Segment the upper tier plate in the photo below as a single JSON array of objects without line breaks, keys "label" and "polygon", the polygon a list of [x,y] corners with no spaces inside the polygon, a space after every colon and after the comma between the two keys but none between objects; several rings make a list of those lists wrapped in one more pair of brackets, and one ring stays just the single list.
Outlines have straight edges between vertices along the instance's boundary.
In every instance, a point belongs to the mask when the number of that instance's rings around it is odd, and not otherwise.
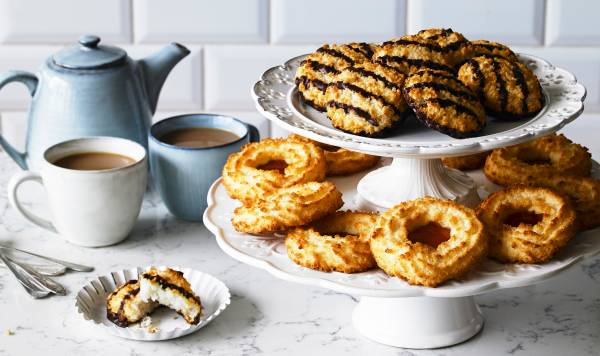
[{"label": "upper tier plate", "polygon": [[282,65],[268,69],[254,86],[252,92],[258,110],[270,120],[288,130],[324,143],[383,156],[433,158],[456,155],[468,154],[519,143],[557,131],[582,113],[586,90],[570,72],[554,66],[541,58],[524,54],[518,54],[520,60],[532,70],[540,80],[546,100],[546,105],[538,115],[525,121],[502,121],[489,117],[486,127],[480,136],[466,139],[455,139],[428,128],[419,122],[413,117],[409,117],[395,135],[387,138],[367,138],[343,132],[332,127],[325,114],[308,107],[301,102],[294,81],[295,72],[304,56],[299,56],[291,59]]}]

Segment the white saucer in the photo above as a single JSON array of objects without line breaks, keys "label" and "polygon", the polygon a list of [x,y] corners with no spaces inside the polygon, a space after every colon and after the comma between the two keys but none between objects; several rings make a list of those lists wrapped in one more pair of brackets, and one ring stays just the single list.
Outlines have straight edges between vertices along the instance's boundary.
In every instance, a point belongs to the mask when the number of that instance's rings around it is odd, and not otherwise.
[{"label": "white saucer", "polygon": [[230,303],[230,292],[224,283],[212,276],[205,273],[187,268],[171,267],[173,269],[183,272],[195,294],[199,296],[203,309],[200,321],[197,325],[189,325],[183,318],[173,311],[161,307],[151,314],[152,324],[156,329],[153,333],[147,328],[140,327],[139,323],[124,328],[116,326],[106,316],[106,297],[115,289],[129,280],[138,279],[139,275],[151,266],[133,268],[112,272],[89,281],[77,294],[75,307],[84,319],[94,323],[99,329],[103,329],[113,335],[128,339],[147,341],[155,341],[173,339],[195,332],[206,325],[219,315]]}]

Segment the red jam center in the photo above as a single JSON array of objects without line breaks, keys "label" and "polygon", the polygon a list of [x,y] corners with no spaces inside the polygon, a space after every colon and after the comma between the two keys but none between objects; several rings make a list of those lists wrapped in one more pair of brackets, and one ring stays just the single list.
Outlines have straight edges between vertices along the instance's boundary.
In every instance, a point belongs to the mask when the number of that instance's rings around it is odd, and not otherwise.
[{"label": "red jam center", "polygon": [[409,233],[408,238],[413,243],[419,242],[430,246],[435,248],[443,242],[447,241],[450,237],[451,230],[440,225],[434,222],[427,223],[429,224],[421,226],[414,230]]},{"label": "red jam center", "polygon": [[521,224],[529,225],[533,226],[543,220],[543,214],[538,214],[534,212],[528,211],[519,211],[509,215],[505,218],[503,223],[513,227],[517,227]]},{"label": "red jam center", "polygon": [[275,170],[279,171],[283,175],[286,167],[287,167],[287,163],[285,161],[281,160],[271,160],[265,164],[258,167],[256,168],[263,170]]}]

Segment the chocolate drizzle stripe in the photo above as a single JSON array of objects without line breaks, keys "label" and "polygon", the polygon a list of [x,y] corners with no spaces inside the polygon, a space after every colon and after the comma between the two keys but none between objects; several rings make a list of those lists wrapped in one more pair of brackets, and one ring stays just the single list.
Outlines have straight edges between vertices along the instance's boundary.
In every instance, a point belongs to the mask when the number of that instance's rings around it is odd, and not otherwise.
[{"label": "chocolate drizzle stripe", "polygon": [[461,40],[454,42],[448,44],[444,46],[434,43],[425,42],[421,42],[416,40],[398,39],[398,40],[389,41],[382,43],[385,45],[411,45],[429,49],[429,50],[440,53],[445,53],[456,50],[463,46],[467,44],[467,40]]},{"label": "chocolate drizzle stripe", "polygon": [[370,77],[382,83],[383,83],[386,88],[395,89],[401,90],[401,86],[397,85],[398,84],[393,83],[383,76],[376,73],[372,71],[367,70],[363,68],[349,67],[348,70],[359,74],[366,77]]},{"label": "chocolate drizzle stripe", "polygon": [[[139,292],[139,288],[135,288],[127,293],[123,296],[117,312],[113,312],[109,305],[107,308],[107,318],[111,321],[116,325],[120,327],[128,327],[131,323],[123,313],[127,301],[135,297]],[[116,295],[120,290],[128,285],[137,283],[137,280],[130,280],[116,290],[110,294],[109,299]]]},{"label": "chocolate drizzle stripe", "polygon": [[490,51],[498,50],[502,51],[506,51],[509,54],[513,52],[508,48],[499,44],[489,43],[473,43],[471,44],[475,47],[480,47]]},{"label": "chocolate drizzle stripe", "polygon": [[377,60],[380,61],[390,63],[394,63],[402,65],[406,65],[416,67],[422,67],[430,69],[444,70],[453,73],[454,71],[451,67],[429,60],[417,59],[413,59],[401,56],[389,56],[385,55],[378,58]]},{"label": "chocolate drizzle stripe", "polygon": [[396,115],[400,116],[401,112],[392,104],[386,101],[386,100],[383,96],[370,92],[363,88],[353,84],[341,82],[338,82],[334,84],[338,88],[344,90],[349,90],[353,92],[357,93],[368,99],[374,99],[378,101],[382,104],[389,107],[394,111]]},{"label": "chocolate drizzle stripe", "polygon": [[513,75],[515,79],[517,85],[520,89],[522,95],[521,102],[521,109],[523,113],[528,113],[527,98],[529,94],[527,84],[524,77],[523,73],[517,64],[513,62],[510,62],[512,69]]},{"label": "chocolate drizzle stripe", "polygon": [[459,113],[464,113],[472,116],[478,119],[478,115],[474,111],[467,107],[459,103],[455,102],[451,100],[440,98],[430,98],[428,99],[424,99],[422,103],[417,104],[418,107],[423,108],[427,107],[431,103],[438,104],[441,108],[452,107]]},{"label": "chocolate drizzle stripe", "polygon": [[332,74],[339,74],[339,70],[338,70],[334,67],[330,65],[325,64],[312,60],[308,59],[302,62],[310,67],[312,70],[321,72],[322,73],[327,74],[331,73]]},{"label": "chocolate drizzle stripe", "polygon": [[310,79],[305,76],[303,76],[296,79],[296,83],[297,85],[304,84],[305,88],[308,89],[313,86],[325,94],[328,84],[318,79]]},{"label": "chocolate drizzle stripe", "polygon": [[486,79],[483,73],[480,68],[479,62],[473,59],[469,59],[466,63],[472,70],[475,76],[475,78],[478,82],[478,86],[477,93],[479,97],[483,99],[484,95],[484,90],[486,83]]},{"label": "chocolate drizzle stripe", "polygon": [[348,48],[356,53],[360,55],[365,55],[363,51],[359,48],[354,46],[355,45],[348,45]]},{"label": "chocolate drizzle stripe", "polygon": [[447,73],[436,71],[432,69],[426,68],[428,69],[421,69],[413,73],[415,75],[429,74],[436,77],[452,80],[456,82],[461,83],[454,76],[449,73]]},{"label": "chocolate drizzle stripe", "polygon": [[496,81],[496,92],[498,93],[500,102],[500,111],[505,111],[507,103],[507,94],[506,83],[504,79],[501,75],[499,68],[499,64],[495,57],[488,57],[492,62],[492,70],[494,74]]},{"label": "chocolate drizzle stripe", "polygon": [[317,50],[317,52],[324,53],[328,54],[334,57],[342,59],[347,62],[351,65],[355,65],[355,61],[351,58],[345,54],[335,49],[329,48],[324,48],[322,47]]},{"label": "chocolate drizzle stripe", "polygon": [[416,89],[429,88],[441,91],[447,92],[456,97],[461,98],[468,100],[474,101],[478,101],[477,97],[471,93],[464,91],[458,90],[448,85],[442,83],[430,82],[419,82],[421,83],[416,83],[412,85],[405,87],[405,92],[408,93],[412,90]]},{"label": "chocolate drizzle stripe", "polygon": [[368,122],[374,126],[379,126],[379,123],[366,111],[360,108],[350,105],[338,102],[330,101],[327,106],[342,110],[347,113],[351,113],[351,112],[364,119]]},{"label": "chocolate drizzle stripe", "polygon": [[[438,38],[441,36],[442,36],[446,37],[455,32],[450,28],[446,28],[448,29],[440,29],[440,33],[438,33],[432,36],[426,38],[430,39],[437,38]],[[429,30],[420,30],[417,34],[417,35],[421,35],[425,33],[425,32]]]},{"label": "chocolate drizzle stripe", "polygon": [[357,44],[358,46],[365,55],[366,56],[370,59],[373,55],[373,51],[370,45],[364,42],[361,42]]},{"label": "chocolate drizzle stripe", "polygon": [[168,289],[175,290],[182,294],[182,295],[188,299],[192,299],[200,305],[200,301],[197,296],[183,288],[174,284],[170,283],[160,276],[156,275],[151,275],[147,273],[143,273],[141,277],[153,281],[159,284],[162,289]]}]

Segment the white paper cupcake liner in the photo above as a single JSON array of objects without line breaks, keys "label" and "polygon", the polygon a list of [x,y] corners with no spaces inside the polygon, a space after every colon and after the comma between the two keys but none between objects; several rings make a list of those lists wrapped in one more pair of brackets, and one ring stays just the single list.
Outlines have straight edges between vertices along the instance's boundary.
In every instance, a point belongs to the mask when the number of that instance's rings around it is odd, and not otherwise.
[{"label": "white paper cupcake liner", "polygon": [[154,332],[137,324],[124,328],[116,326],[106,316],[106,297],[119,286],[132,279],[138,279],[138,276],[150,267],[138,267],[112,272],[89,281],[77,294],[75,307],[85,320],[92,322],[99,328],[104,329],[111,334],[128,339],[148,341],[156,341],[177,338],[195,332],[206,325],[220,314],[230,303],[230,294],[226,285],[214,277],[205,273],[187,268],[169,267],[175,270],[181,271],[190,284],[194,293],[200,297],[203,309],[200,321],[197,325],[190,325],[180,316],[173,311],[161,307],[151,314],[152,324],[155,328]]}]

